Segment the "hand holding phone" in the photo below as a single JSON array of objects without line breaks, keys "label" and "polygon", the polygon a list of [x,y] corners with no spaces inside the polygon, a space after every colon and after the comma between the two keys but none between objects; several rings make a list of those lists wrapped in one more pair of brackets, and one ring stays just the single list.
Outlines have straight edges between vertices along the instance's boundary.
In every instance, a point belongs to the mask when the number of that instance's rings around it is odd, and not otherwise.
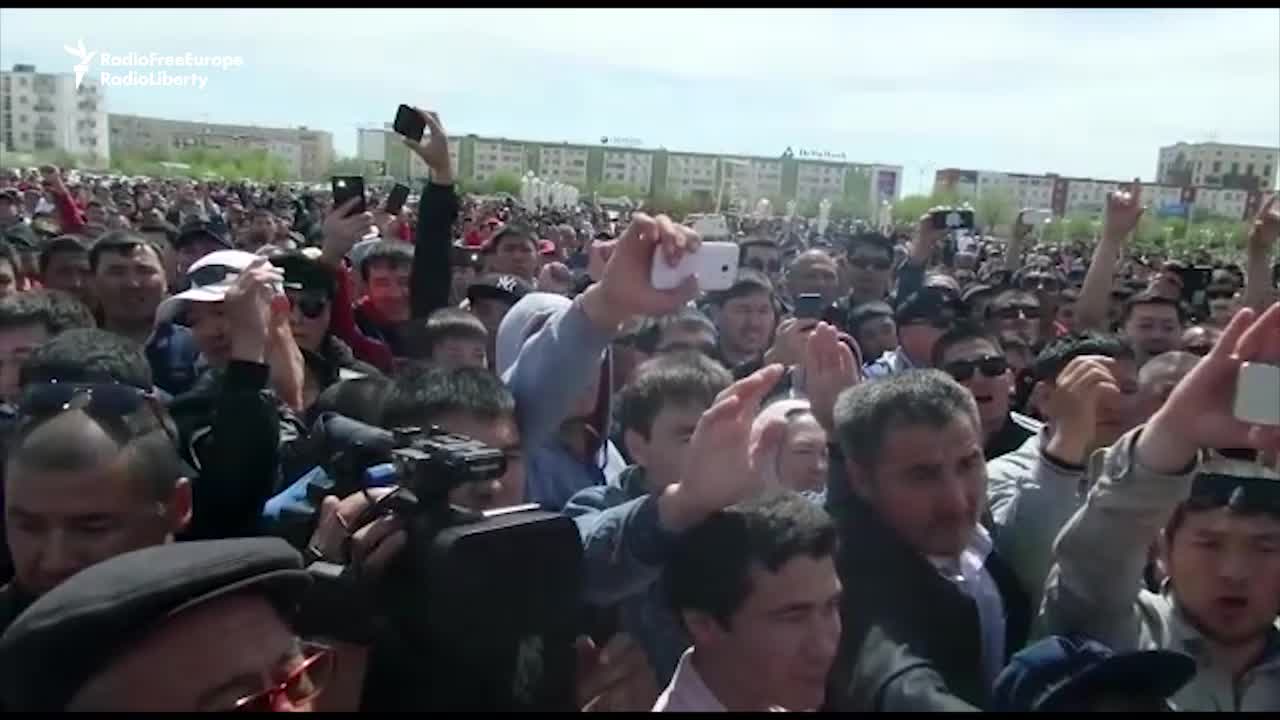
[{"label": "hand holding phone", "polygon": [[392,216],[398,215],[401,211],[410,191],[409,186],[402,184],[396,184],[389,195],[385,207],[386,213]]},{"label": "hand holding phone", "polygon": [[1244,422],[1263,425],[1280,426],[1280,366],[1254,362],[1246,362],[1241,365],[1237,378],[1234,412],[1235,417]]},{"label": "hand holding phone", "polygon": [[651,274],[651,286],[659,290],[669,290],[677,288],[687,277],[696,276],[698,281],[699,289],[706,291],[718,291],[727,290],[732,287],[737,277],[739,254],[739,246],[733,242],[702,242],[697,252],[685,255],[677,266],[672,267],[663,260],[660,253],[654,252]]},{"label": "hand holding phone", "polygon": [[393,130],[408,139],[416,142],[422,140],[426,127],[426,121],[416,109],[406,104],[400,104],[393,123]]},{"label": "hand holding phone", "polygon": [[334,207],[339,207],[355,196],[359,198],[354,209],[347,216],[363,213],[367,210],[364,181],[363,177],[357,176],[334,176],[331,180],[331,184]]},{"label": "hand holding phone", "polygon": [[822,295],[815,293],[805,293],[797,297],[794,309],[794,316],[798,319],[821,319],[825,308]]}]

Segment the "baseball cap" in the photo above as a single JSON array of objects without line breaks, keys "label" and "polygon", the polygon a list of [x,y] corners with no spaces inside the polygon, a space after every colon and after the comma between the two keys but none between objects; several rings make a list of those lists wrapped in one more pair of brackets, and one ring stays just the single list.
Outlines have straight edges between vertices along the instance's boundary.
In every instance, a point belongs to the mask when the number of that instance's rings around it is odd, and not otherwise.
[{"label": "baseball cap", "polygon": [[911,293],[896,306],[895,319],[900,325],[922,320],[949,319],[954,320],[961,315],[961,305],[957,294],[946,288],[926,286]]},{"label": "baseball cap", "polygon": [[1153,650],[1116,653],[1096,641],[1062,636],[1050,636],[1018,652],[998,677],[993,690],[991,712],[1048,711],[1075,709],[1101,694],[1109,692],[1167,699],[1183,687],[1196,674],[1196,662],[1187,655],[1167,650]]},{"label": "baseball cap", "polygon": [[162,320],[172,320],[185,306],[186,302],[218,302],[222,301],[240,273],[261,256],[241,250],[220,250],[204,255],[189,268],[186,277],[190,284],[190,288],[163,301],[157,309],[157,319]]},{"label": "baseball cap", "polygon": [[232,246],[222,229],[221,226],[209,221],[201,219],[193,219],[183,224],[179,230],[178,236],[172,244],[177,248],[200,239],[211,239],[222,247],[230,249]]},{"label": "baseball cap", "polygon": [[0,640],[0,699],[8,711],[61,711],[81,687],[127,645],[134,642],[168,618],[220,597],[253,589],[262,592],[281,612],[290,612],[311,583],[298,552],[279,538],[258,537],[172,543],[131,551],[84,569],[38,599],[11,624]]},{"label": "baseball cap", "polygon": [[533,290],[532,286],[522,279],[513,275],[499,274],[487,274],[479,277],[467,287],[467,298],[473,303],[480,299],[497,299],[514,304]]}]

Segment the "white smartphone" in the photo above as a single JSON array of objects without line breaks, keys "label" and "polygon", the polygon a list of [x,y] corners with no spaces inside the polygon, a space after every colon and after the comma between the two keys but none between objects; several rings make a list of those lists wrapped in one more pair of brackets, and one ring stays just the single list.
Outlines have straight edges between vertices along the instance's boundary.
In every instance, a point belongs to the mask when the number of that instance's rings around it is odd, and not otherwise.
[{"label": "white smartphone", "polygon": [[651,275],[651,284],[655,289],[666,290],[677,288],[687,277],[696,276],[700,290],[707,291],[719,291],[731,289],[737,277],[739,254],[739,246],[733,242],[703,242],[700,246],[698,252],[686,255],[677,266],[672,267],[663,259],[660,252],[654,253]]},{"label": "white smartphone", "polygon": [[1280,366],[1261,363],[1251,363],[1247,362],[1242,365],[1238,374],[1234,410],[1235,417],[1244,422],[1263,425],[1280,426]]}]

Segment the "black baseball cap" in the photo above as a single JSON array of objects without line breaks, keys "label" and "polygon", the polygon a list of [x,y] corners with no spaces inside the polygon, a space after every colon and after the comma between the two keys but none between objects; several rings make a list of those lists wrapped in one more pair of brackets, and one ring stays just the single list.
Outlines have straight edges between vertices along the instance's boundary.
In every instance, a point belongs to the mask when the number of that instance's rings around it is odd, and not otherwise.
[{"label": "black baseball cap", "polygon": [[1104,693],[1167,699],[1179,691],[1196,674],[1196,664],[1192,657],[1165,649],[1116,653],[1097,641],[1061,636],[1051,636],[1028,647],[1014,655],[1009,664],[998,676],[992,694],[991,712],[1011,712],[1081,710],[1092,699]]},{"label": "black baseball cap", "polygon": [[281,539],[261,537],[171,543],[125,553],[82,570],[35,601],[9,627],[0,639],[0,701],[7,711],[62,711],[83,685],[123,649],[172,616],[212,600],[251,589],[262,592],[282,613],[290,614],[311,583],[298,552]]},{"label": "black baseball cap", "polygon": [[496,299],[514,304],[534,290],[530,284],[517,276],[505,274],[487,274],[479,277],[467,287],[467,298],[473,303],[480,299]]},{"label": "black baseball cap", "polygon": [[931,321],[937,319],[947,319],[954,321],[962,315],[962,305],[957,294],[948,288],[932,286],[926,286],[914,291],[897,304],[895,311],[895,319],[899,325],[920,321]]},{"label": "black baseball cap", "polygon": [[172,243],[173,247],[178,248],[201,239],[210,239],[225,249],[231,249],[232,245],[220,225],[207,220],[199,219],[193,219],[183,224],[179,230],[178,236]]}]

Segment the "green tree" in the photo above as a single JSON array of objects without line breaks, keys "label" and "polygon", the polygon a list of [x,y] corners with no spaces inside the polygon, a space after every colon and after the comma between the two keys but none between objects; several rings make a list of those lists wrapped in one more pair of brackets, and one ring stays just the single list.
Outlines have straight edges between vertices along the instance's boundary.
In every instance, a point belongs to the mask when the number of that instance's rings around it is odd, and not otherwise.
[{"label": "green tree", "polygon": [[373,169],[372,164],[355,157],[338,157],[333,163],[331,170],[332,175],[360,176],[368,179],[373,177]]},{"label": "green tree", "polygon": [[521,180],[519,176],[511,173],[498,173],[493,180],[493,193],[507,193],[518,198],[521,190]]},{"label": "green tree", "polygon": [[990,234],[995,234],[997,228],[1012,223],[1016,211],[1015,207],[1016,203],[1012,195],[1004,191],[987,191],[977,198],[975,209],[975,220],[983,232]]},{"label": "green tree", "polygon": [[892,215],[895,222],[904,223],[914,223],[935,204],[933,197],[924,195],[909,195],[902,198],[892,206]]},{"label": "green tree", "polygon": [[601,197],[620,197],[625,196],[637,201],[647,196],[648,192],[630,184],[612,182],[610,183],[603,183],[595,188],[595,192]]}]

